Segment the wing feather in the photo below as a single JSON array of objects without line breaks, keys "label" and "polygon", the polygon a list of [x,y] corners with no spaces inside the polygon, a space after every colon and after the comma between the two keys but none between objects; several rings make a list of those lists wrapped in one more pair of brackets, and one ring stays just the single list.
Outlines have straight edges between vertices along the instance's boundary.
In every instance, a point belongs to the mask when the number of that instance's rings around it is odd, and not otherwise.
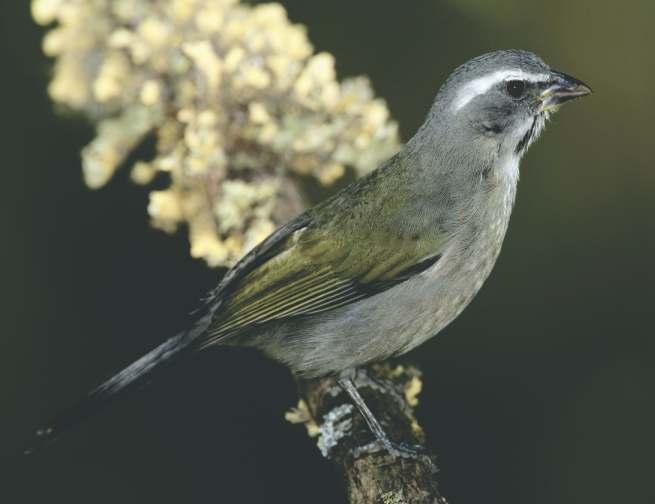
[{"label": "wing feather", "polygon": [[[224,340],[234,335],[245,335],[251,328],[333,310],[378,294],[428,269],[439,260],[445,237],[438,228],[418,221],[412,226],[395,218],[395,212],[401,212],[410,199],[406,193],[402,198],[404,170],[399,170],[393,177],[392,190],[380,186],[391,182],[375,173],[350,187],[281,228],[250,253],[230,271],[214,294],[214,313],[204,346]],[[380,207],[375,197],[364,197],[363,192],[383,190],[386,196],[384,208]],[[380,212],[388,212],[387,218],[379,218]]]},{"label": "wing feather", "polygon": [[230,299],[226,300],[221,316],[212,329],[209,344],[254,327],[277,321],[316,314],[335,309],[374,295],[392,287],[425,270],[438,261],[438,254],[417,261],[400,248],[387,250],[384,258],[375,263],[375,255],[369,260],[373,263],[358,275],[343,266],[352,262],[353,251],[331,251],[328,263],[326,256],[318,254],[310,245],[310,250],[303,249],[301,236],[299,242],[283,253],[243,277],[242,282],[247,287],[241,290],[237,287]]}]

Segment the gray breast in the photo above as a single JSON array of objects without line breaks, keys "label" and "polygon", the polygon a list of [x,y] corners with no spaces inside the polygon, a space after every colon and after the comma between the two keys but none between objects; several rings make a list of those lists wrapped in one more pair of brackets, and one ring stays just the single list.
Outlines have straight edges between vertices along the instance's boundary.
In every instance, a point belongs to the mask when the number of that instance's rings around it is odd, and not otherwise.
[{"label": "gray breast", "polygon": [[515,173],[501,170],[510,167],[500,166],[491,188],[479,192],[468,218],[463,221],[449,241],[440,260],[428,270],[380,294],[314,317],[306,321],[291,321],[280,326],[259,341],[271,341],[271,346],[261,345],[271,356],[285,363],[297,373],[309,376],[316,376],[359,366],[372,361],[406,352],[435,335],[455,318],[470,302],[491,272],[499,253],[507,227],[516,189]]}]

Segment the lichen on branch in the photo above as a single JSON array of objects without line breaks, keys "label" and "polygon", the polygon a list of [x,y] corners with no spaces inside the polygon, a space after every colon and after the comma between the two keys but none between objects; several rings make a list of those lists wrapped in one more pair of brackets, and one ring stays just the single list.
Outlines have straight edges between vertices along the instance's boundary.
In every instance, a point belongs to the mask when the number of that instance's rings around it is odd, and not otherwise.
[{"label": "lichen on branch", "polygon": [[32,0],[32,15],[39,24],[50,27],[42,44],[46,54],[56,59],[48,93],[56,103],[86,115],[96,124],[97,136],[82,151],[84,180],[91,189],[105,186],[130,153],[149,135],[156,137],[156,155],[130,166],[133,181],[148,185],[160,171],[170,175],[169,188],[151,192],[148,211],[154,227],[171,232],[184,224],[188,227],[192,256],[205,259],[210,266],[229,265],[264,238],[281,222],[303,207],[296,184],[303,177],[313,178],[324,187],[336,183],[350,166],[358,176],[371,170],[398,149],[397,125],[390,120],[386,104],[375,97],[365,77],[337,81],[332,54],[315,53],[303,26],[290,23],[283,7],[275,3],[251,7],[234,0]]}]

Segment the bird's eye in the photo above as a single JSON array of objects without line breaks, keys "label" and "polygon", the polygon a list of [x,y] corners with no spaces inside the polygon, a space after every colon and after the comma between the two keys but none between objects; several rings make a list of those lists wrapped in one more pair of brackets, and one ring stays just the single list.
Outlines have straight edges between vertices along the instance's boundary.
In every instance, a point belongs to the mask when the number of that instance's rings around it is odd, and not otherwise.
[{"label": "bird's eye", "polygon": [[518,98],[522,97],[526,89],[526,85],[525,81],[521,80],[510,80],[505,83],[507,94],[513,98]]}]

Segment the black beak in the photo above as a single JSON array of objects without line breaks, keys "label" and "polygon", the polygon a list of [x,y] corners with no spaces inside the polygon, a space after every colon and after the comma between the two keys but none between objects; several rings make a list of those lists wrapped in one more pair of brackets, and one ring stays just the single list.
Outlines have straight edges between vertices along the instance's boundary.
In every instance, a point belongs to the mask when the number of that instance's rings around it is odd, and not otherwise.
[{"label": "black beak", "polygon": [[592,93],[592,89],[585,83],[571,76],[561,72],[553,71],[551,73],[552,78],[547,87],[542,93],[540,97],[542,101],[540,111],[544,111],[576,98],[584,96]]}]

